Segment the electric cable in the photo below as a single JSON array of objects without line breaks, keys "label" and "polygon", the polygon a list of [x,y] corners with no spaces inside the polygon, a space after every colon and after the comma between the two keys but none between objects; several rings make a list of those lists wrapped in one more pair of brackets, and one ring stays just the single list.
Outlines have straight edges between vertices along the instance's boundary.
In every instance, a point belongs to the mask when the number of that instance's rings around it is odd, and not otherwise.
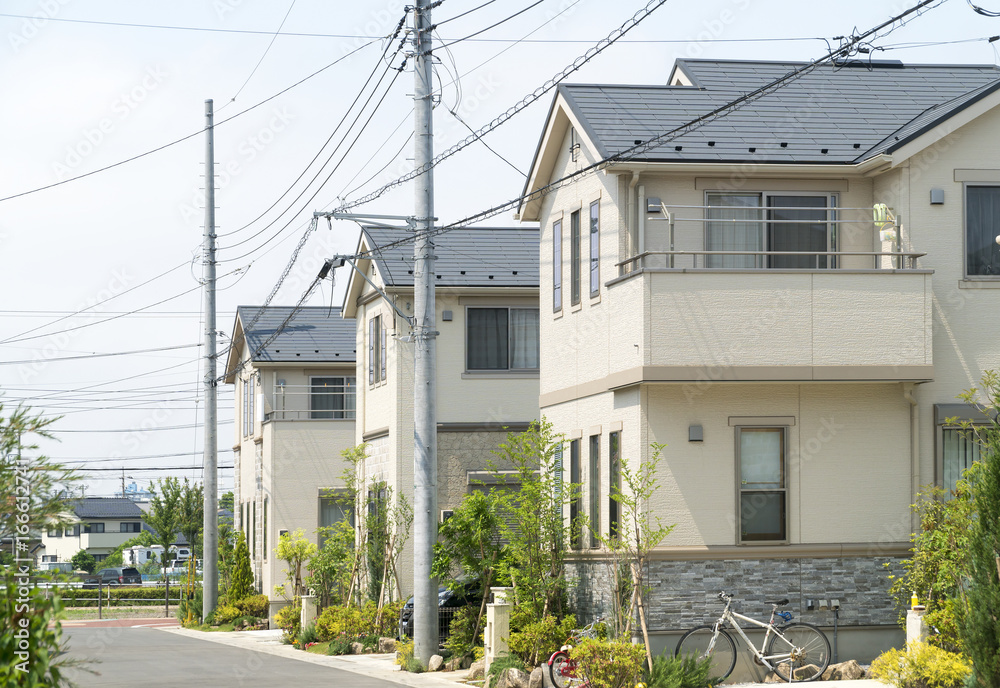
[{"label": "electric cable", "polygon": [[971,0],[967,0],[969,7],[973,9],[977,13],[983,16],[994,18],[1000,17],[1000,12],[990,11],[976,5]]},{"label": "electric cable", "polygon": [[432,28],[439,26],[458,19],[481,9],[496,2],[498,0],[487,0],[487,2],[459,14],[436,23]]},{"label": "electric cable", "polygon": [[249,75],[237,91],[235,95],[224,105],[217,111],[220,112],[231,104],[235,102],[237,98],[252,78],[266,57],[289,16],[295,4],[295,0],[291,0],[289,7],[284,16],[277,30],[272,36],[265,50]]},{"label": "electric cable", "polygon": [[91,359],[122,356],[167,351],[204,346],[200,343],[189,344],[138,350],[114,352],[98,353],[83,355],[64,357],[37,359],[15,360],[0,360],[0,366],[5,365],[16,365],[36,363],[40,360],[46,362],[75,361],[85,359]]},{"label": "electric cable", "polygon": [[[515,18],[541,4],[545,0],[537,0],[535,2],[513,14],[493,24],[462,38],[453,40],[442,46],[436,46],[439,48],[445,48],[470,39],[494,28]],[[423,54],[426,55],[431,53],[429,51]]]}]

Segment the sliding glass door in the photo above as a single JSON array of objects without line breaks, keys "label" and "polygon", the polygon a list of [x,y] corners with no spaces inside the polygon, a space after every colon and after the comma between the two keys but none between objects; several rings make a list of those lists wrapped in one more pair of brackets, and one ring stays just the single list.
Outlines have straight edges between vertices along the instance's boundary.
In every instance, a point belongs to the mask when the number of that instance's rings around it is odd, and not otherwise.
[{"label": "sliding glass door", "polygon": [[[831,231],[833,226],[830,215],[832,211],[832,196],[771,195],[767,197],[768,212],[768,250],[778,252],[812,252],[819,253],[834,250],[835,237]],[[795,255],[783,256],[771,255],[768,267],[788,269],[815,269],[835,267],[826,255]]]}]

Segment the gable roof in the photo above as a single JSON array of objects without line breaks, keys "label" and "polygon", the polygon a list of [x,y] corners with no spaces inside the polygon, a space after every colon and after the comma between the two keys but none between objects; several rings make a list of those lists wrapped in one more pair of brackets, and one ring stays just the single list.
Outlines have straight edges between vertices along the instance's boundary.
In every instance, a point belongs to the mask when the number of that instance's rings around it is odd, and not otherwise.
[{"label": "gable roof", "polygon": [[70,500],[70,505],[78,518],[89,518],[93,519],[102,518],[141,518],[143,513],[139,506],[129,499],[123,498],[112,498],[90,497],[80,499]]},{"label": "gable roof", "polygon": [[[354,322],[342,319],[340,307],[302,307],[282,331],[266,346],[261,349],[262,344],[274,334],[293,310],[290,306],[270,306],[265,308],[250,306],[240,306],[237,311],[232,347],[227,363],[227,371],[233,371],[239,360],[239,351],[245,341],[251,352],[253,362],[354,363],[356,359]],[[250,330],[244,330],[244,326],[252,322],[259,312],[260,317]],[[227,374],[227,382],[232,382],[233,372]]]},{"label": "gable roof", "polygon": [[[875,148],[932,108],[937,119],[949,117],[970,104],[971,95],[1000,87],[1000,70],[993,66],[929,65],[904,65],[900,63],[872,63],[871,70],[865,65],[822,65],[773,92],[668,143],[640,155],[636,160],[684,162],[767,162],[804,164],[857,163],[877,153]],[[635,86],[561,85],[559,91],[587,131],[600,156],[607,157],[684,124],[766,84],[806,63],[679,60],[673,74],[686,74],[693,86]]]}]

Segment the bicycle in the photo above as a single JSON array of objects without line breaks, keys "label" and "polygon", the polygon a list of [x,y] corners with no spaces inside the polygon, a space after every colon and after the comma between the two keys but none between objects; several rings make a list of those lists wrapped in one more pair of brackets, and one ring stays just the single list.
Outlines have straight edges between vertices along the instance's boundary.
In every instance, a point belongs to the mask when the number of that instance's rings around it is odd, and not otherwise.
[{"label": "bicycle", "polygon": [[584,638],[595,638],[597,634],[597,625],[603,621],[602,617],[598,617],[595,621],[583,628],[574,630],[568,642],[557,651],[552,654],[548,661],[551,683],[556,688],[586,688],[589,684],[585,679],[576,677],[576,662],[572,660],[569,653],[572,648],[571,642],[575,642]]},{"label": "bicycle", "polygon": [[[680,638],[675,652],[677,656],[695,653],[700,658],[708,656],[712,659],[713,685],[724,680],[733,672],[736,662],[736,644],[732,636],[722,625],[727,624],[742,638],[757,664],[766,667],[785,682],[806,682],[818,679],[830,663],[830,644],[824,633],[817,627],[803,622],[791,623],[791,612],[777,612],[778,608],[789,603],[788,598],[766,603],[772,605],[771,616],[767,624],[731,610],[733,596],[723,591],[716,596],[726,604],[722,614],[714,624],[697,627],[688,631]],[[757,649],[736,620],[743,621],[766,630],[761,646],[764,650]],[[815,665],[817,671],[807,674],[802,669],[809,665]]]}]

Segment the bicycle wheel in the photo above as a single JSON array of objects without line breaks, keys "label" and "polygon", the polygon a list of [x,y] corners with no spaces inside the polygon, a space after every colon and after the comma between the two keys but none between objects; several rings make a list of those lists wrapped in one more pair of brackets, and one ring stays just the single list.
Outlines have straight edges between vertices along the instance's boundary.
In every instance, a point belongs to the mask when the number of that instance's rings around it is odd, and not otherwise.
[{"label": "bicycle wheel", "polygon": [[717,635],[713,626],[705,626],[695,627],[680,638],[675,652],[675,656],[686,656],[693,655],[699,659],[707,656],[711,657],[710,683],[713,685],[725,679],[733,672],[736,662],[736,646],[733,639],[726,630],[720,628]]},{"label": "bicycle wheel", "polygon": [[831,657],[830,644],[824,633],[818,628],[810,624],[799,622],[780,629],[780,635],[772,635],[764,655],[774,667],[777,675],[783,682],[806,682],[818,679],[827,668]]},{"label": "bicycle wheel", "polygon": [[551,682],[555,688],[567,688],[573,676],[573,665],[567,653],[563,651],[558,651],[552,655],[549,661],[549,667]]}]

